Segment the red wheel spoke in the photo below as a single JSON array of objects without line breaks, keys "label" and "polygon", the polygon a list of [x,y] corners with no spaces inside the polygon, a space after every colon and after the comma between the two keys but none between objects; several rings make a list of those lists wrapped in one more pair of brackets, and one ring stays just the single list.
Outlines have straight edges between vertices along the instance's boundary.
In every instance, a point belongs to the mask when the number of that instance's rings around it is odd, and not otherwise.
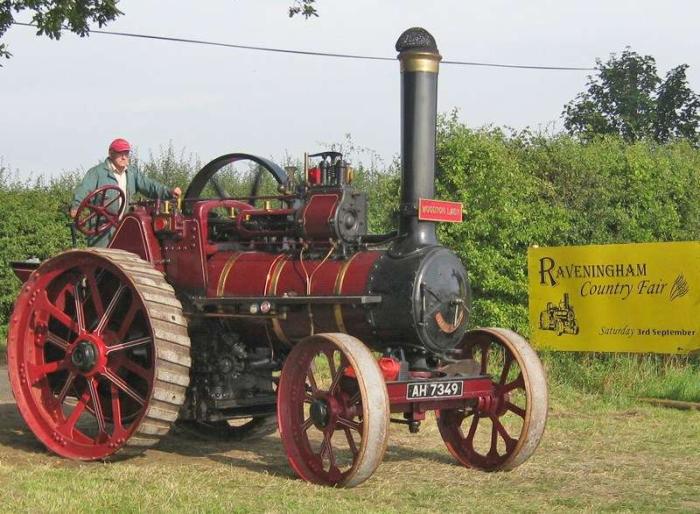
[{"label": "red wheel spoke", "polygon": [[129,359],[124,359],[121,361],[119,361],[119,366],[124,368],[142,378],[148,380],[150,379],[150,374],[149,370],[143,367],[137,363]]},{"label": "red wheel spoke", "polygon": [[63,350],[64,352],[68,350],[69,345],[68,341],[67,341],[53,333],[49,331],[45,337],[46,342],[50,343],[59,348]]},{"label": "red wheel spoke", "polygon": [[480,373],[484,376],[487,372],[488,363],[489,357],[490,343],[491,342],[487,341],[480,344],[481,352],[481,364]]},{"label": "red wheel spoke", "polygon": [[329,388],[329,394],[333,394],[337,388],[342,377],[345,369],[345,367],[341,361],[341,364],[332,376],[332,382]]},{"label": "red wheel spoke", "polygon": [[121,325],[117,334],[117,339],[121,341],[125,339],[129,329],[133,322],[136,314],[140,308],[136,302],[133,302],[127,313],[124,317]]},{"label": "red wheel spoke", "polygon": [[469,445],[473,447],[473,441],[479,421],[479,416],[475,415],[472,420],[468,433],[465,439],[465,440]]},{"label": "red wheel spoke", "polygon": [[345,428],[354,430],[360,432],[361,428],[361,424],[357,422],[345,418],[340,416],[338,416],[337,420],[337,424]]},{"label": "red wheel spoke", "polygon": [[[108,201],[109,202],[104,203],[104,207],[105,209],[111,206],[115,201],[120,200],[121,200],[121,196],[115,196],[115,197]],[[121,209],[121,204],[120,207]]]},{"label": "red wheel spoke", "polygon": [[57,405],[61,406],[65,400],[66,397],[76,377],[77,376],[75,372],[71,371],[68,376],[66,381],[58,395],[56,399]]},{"label": "red wheel spoke", "polygon": [[85,318],[84,314],[83,305],[80,299],[79,289],[77,284],[73,286],[72,294],[73,293],[76,314],[76,318],[78,327],[80,333],[85,332]]},{"label": "red wheel spoke", "polygon": [[137,392],[133,389],[123,380],[119,376],[115,374],[110,370],[104,370],[103,376],[128,395],[138,403],[143,406],[145,403],[145,399]]},{"label": "red wheel spoke", "polygon": [[500,421],[499,419],[493,417],[493,421],[495,429],[500,435],[503,439],[505,443],[507,453],[510,453],[517,443],[516,439],[512,438]]},{"label": "red wheel spoke", "polygon": [[335,352],[334,350],[330,350],[330,352],[325,350],[324,355],[325,355],[328,362],[329,369],[330,375],[333,380],[336,375],[336,370],[334,358],[335,356]]},{"label": "red wheel spoke", "polygon": [[107,355],[113,352],[120,351],[144,345],[152,342],[152,337],[151,336],[140,338],[107,347]]},{"label": "red wheel spoke", "polygon": [[508,401],[506,403],[506,408],[519,416],[523,418],[525,418],[526,410]]},{"label": "red wheel spoke", "polygon": [[97,278],[95,273],[96,269],[92,268],[86,275],[86,280],[92,301],[95,308],[97,318],[103,317],[104,313],[104,307],[100,293],[97,284]]},{"label": "red wheel spoke", "polygon": [[90,398],[90,393],[87,389],[80,398],[70,415],[60,428],[69,434],[72,434],[76,423],[86,408],[88,402]]},{"label": "red wheel spoke", "polygon": [[111,403],[112,409],[112,417],[115,428],[114,434],[124,429],[121,418],[121,403],[119,399],[119,393],[117,388],[114,384],[110,384]]},{"label": "red wheel spoke", "polygon": [[508,351],[506,351],[505,356],[505,360],[503,369],[500,377],[499,384],[501,385],[505,384],[505,382],[508,376],[513,359],[513,355]]},{"label": "red wheel spoke", "polygon": [[355,441],[352,435],[350,428],[346,427],[345,426],[343,430],[344,430],[348,444],[352,453],[354,457],[358,455],[359,452]]},{"label": "red wheel spoke", "polygon": [[31,385],[35,385],[48,375],[66,368],[66,362],[63,360],[53,361],[40,365],[36,365],[29,363],[27,363],[28,378]]},{"label": "red wheel spoke", "polygon": [[79,223],[80,226],[84,226],[90,220],[99,214],[93,207],[94,206],[88,206],[88,210],[90,211],[90,214],[84,218],[81,219]]},{"label": "red wheel spoke", "polygon": [[55,319],[55,320],[71,330],[75,331],[75,321],[66,314],[65,312],[49,301],[48,297],[44,291],[41,297],[41,308],[45,309],[49,315]]},{"label": "red wheel spoke", "polygon": [[312,394],[314,394],[314,395],[318,393],[318,389],[314,374],[312,367],[309,367],[306,377],[307,377],[309,385],[310,385]]},{"label": "red wheel spoke", "polygon": [[313,421],[311,417],[310,417],[303,421],[302,428],[303,432],[305,432],[313,425]]},{"label": "red wheel spoke", "polygon": [[498,439],[498,424],[499,424],[496,418],[491,418],[492,422],[491,438],[490,447],[488,454],[490,456],[497,457],[498,455],[497,447]]},{"label": "red wheel spoke", "polygon": [[525,389],[525,385],[522,373],[520,373],[516,379],[509,383],[504,386],[501,393],[506,393],[511,391],[516,388]]},{"label": "red wheel spoke", "polygon": [[95,331],[97,334],[101,334],[106,327],[123,293],[126,289],[125,284],[121,284],[117,290],[110,301],[102,317],[101,318]]},{"label": "red wheel spoke", "polygon": [[328,458],[329,464],[329,471],[336,467],[335,460],[335,456],[333,450],[331,438],[333,433],[332,430],[326,430],[324,433],[324,437],[323,442],[320,449],[320,456],[323,461],[324,456]]},{"label": "red wheel spoke", "polygon": [[98,384],[97,379],[93,378],[88,379],[88,387],[92,403],[93,411],[97,421],[99,430],[99,434],[106,434],[106,424],[103,412],[102,407],[97,389]]}]

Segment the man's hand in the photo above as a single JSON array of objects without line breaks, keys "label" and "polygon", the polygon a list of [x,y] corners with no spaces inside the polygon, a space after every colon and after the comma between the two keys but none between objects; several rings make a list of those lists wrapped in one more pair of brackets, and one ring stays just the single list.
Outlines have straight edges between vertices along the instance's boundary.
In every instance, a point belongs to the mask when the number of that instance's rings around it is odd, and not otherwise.
[{"label": "man's hand", "polygon": [[172,191],[171,189],[171,193],[176,199],[180,197],[181,195],[181,191],[180,187],[175,187]]}]

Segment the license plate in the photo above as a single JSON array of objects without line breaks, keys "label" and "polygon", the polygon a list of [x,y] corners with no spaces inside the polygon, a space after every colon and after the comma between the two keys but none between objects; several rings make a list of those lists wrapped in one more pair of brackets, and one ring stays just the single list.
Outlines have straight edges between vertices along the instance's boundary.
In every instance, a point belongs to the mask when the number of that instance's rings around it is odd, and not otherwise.
[{"label": "license plate", "polygon": [[429,382],[416,382],[407,384],[407,399],[427,399],[453,397],[461,397],[463,393],[463,383],[460,379],[453,381]]}]

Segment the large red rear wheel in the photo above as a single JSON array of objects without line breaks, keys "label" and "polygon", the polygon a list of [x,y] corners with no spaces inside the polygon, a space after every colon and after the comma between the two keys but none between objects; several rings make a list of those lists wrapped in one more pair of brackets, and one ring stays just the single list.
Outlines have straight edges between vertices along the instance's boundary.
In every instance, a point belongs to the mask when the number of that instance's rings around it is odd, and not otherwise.
[{"label": "large red rear wheel", "polygon": [[547,418],[548,398],[545,372],[537,355],[524,338],[512,331],[498,328],[488,328],[468,332],[462,341],[463,356],[476,362],[480,368],[480,373],[491,375],[494,391],[493,397],[480,398],[472,408],[443,410],[438,412],[438,425],[441,435],[451,454],[463,465],[487,471],[510,470],[521,464],[530,457],[537,447],[543,434]]},{"label": "large red rear wheel", "polygon": [[11,318],[8,337],[8,371],[19,410],[31,430],[48,449],[64,457],[85,460],[103,459],[124,448],[141,450],[156,443],[176,419],[189,381],[189,341],[180,303],[160,272],[149,263],[126,251],[95,248],[65,252],[43,263],[24,284]]},{"label": "large red rear wheel", "polygon": [[[378,365],[372,354],[362,342],[346,334],[335,333],[310,336],[296,344],[285,361],[278,390],[278,419],[280,434],[290,465],[301,478],[316,484],[353,487],[368,479],[382,460],[387,444],[389,416],[389,401],[385,383]],[[346,373],[351,368],[355,373]]]}]

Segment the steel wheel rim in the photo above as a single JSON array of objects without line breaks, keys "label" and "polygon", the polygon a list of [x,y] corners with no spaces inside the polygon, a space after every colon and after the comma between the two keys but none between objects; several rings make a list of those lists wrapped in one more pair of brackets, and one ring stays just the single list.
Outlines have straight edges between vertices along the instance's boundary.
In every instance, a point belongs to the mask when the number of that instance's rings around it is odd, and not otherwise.
[{"label": "steel wheel rim", "polygon": [[[386,448],[389,405],[388,396],[379,367],[369,351],[359,340],[344,334],[324,334],[308,338],[295,346],[285,362],[278,391],[278,420],[280,433],[290,465],[299,476],[305,480],[322,485],[352,487],[368,479],[381,461]],[[317,356],[336,367],[322,385],[317,369]],[[348,377],[344,371],[351,368],[355,371],[356,378]]]},{"label": "steel wheel rim", "polygon": [[135,286],[121,270],[108,261],[94,259],[87,253],[71,252],[47,261],[36,271],[25,285],[15,307],[9,333],[8,366],[12,385],[19,409],[28,425],[45,446],[61,456],[85,460],[102,459],[118,451],[135,432],[146,412],[153,388],[155,368],[154,336],[146,308]]},{"label": "steel wheel rim", "polygon": [[[495,393],[493,399],[480,399],[472,408],[438,411],[438,426],[442,437],[452,455],[463,465],[487,471],[509,470],[521,464],[533,454],[544,432],[547,414],[547,390],[544,370],[535,352],[523,338],[514,332],[503,329],[482,329],[468,333],[463,340],[465,357],[476,357],[482,374],[493,371],[493,347],[499,348],[503,356],[499,374],[494,372],[492,381]],[[515,399],[516,394],[520,401]]]}]

